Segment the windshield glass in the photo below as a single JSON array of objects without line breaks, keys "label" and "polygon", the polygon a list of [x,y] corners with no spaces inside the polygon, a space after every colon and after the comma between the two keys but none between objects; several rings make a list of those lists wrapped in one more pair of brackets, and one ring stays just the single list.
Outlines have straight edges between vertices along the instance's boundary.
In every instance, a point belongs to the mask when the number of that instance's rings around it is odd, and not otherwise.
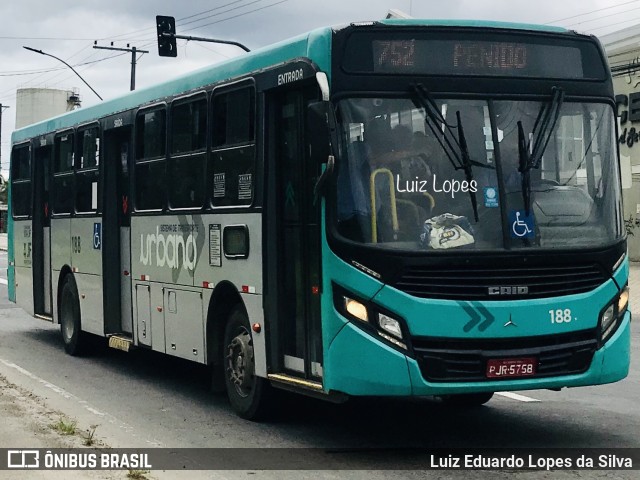
[{"label": "windshield glass", "polygon": [[[338,108],[346,147],[338,165],[337,186],[337,232],[352,241],[386,248],[427,251],[454,249],[564,249],[594,247],[610,244],[623,235],[613,110],[609,105],[592,103],[555,102],[553,119],[540,128],[551,102],[499,100],[433,99],[428,100],[357,98],[339,101]],[[539,161],[531,164],[531,152],[537,150]],[[536,149],[537,142],[545,146]]]}]

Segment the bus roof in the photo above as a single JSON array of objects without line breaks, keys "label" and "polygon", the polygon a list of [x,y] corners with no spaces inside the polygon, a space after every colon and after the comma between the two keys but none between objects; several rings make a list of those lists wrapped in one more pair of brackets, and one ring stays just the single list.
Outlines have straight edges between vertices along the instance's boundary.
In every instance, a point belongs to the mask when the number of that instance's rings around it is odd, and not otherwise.
[{"label": "bus roof", "polygon": [[[16,130],[12,135],[12,143],[18,143],[30,138],[89,122],[107,116],[132,109],[138,106],[152,103],[173,95],[190,92],[206,85],[234,78],[249,72],[267,68],[297,57],[308,57],[317,63],[320,69],[329,72],[331,32],[333,27],[324,27],[299,36],[276,43],[219,63],[213,64],[146,88],[131,92],[119,97],[57,116]],[[567,33],[565,28],[541,25],[475,20],[384,19],[375,23],[392,26],[435,26],[493,28],[504,28],[559,33]]]},{"label": "bus roof", "polygon": [[436,19],[384,19],[379,22],[386,25],[427,26],[467,27],[509,29],[528,30],[540,32],[561,33],[565,33],[569,31],[562,27],[534,24],[480,20],[458,20]]}]

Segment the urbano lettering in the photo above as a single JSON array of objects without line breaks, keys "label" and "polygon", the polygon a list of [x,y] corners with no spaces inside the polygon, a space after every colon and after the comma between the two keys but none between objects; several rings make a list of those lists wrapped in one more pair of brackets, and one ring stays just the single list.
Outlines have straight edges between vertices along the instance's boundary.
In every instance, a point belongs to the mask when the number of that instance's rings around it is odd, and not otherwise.
[{"label": "urbano lettering", "polygon": [[158,226],[155,234],[140,235],[140,257],[139,261],[144,265],[154,265],[160,267],[166,266],[173,269],[179,269],[181,264],[183,269],[188,270],[194,270],[196,265],[197,259],[196,242],[193,234],[189,234],[186,238],[181,234],[174,234],[164,235],[160,233],[160,227]]}]

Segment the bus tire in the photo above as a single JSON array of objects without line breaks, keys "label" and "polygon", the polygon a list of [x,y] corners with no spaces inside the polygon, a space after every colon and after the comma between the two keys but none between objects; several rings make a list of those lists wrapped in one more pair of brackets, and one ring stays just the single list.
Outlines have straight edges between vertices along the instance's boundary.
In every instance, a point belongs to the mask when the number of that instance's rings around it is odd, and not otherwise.
[{"label": "bus tire", "polygon": [[440,398],[445,405],[455,407],[475,407],[480,406],[488,402],[493,396],[495,392],[482,392],[480,393],[464,394],[441,396]]},{"label": "bus tire", "polygon": [[72,275],[67,275],[64,280],[61,290],[60,299],[60,323],[62,339],[66,353],[73,356],[77,356],[83,354],[86,341],[86,336],[81,330],[81,324],[79,300],[76,283]]},{"label": "bus tire", "polygon": [[225,373],[225,384],[228,398],[233,409],[240,417],[251,420],[260,420],[269,411],[271,394],[270,387],[266,379],[255,376],[255,361],[253,351],[253,342],[249,320],[243,305],[239,304],[232,308],[227,320],[224,337],[223,361]]}]

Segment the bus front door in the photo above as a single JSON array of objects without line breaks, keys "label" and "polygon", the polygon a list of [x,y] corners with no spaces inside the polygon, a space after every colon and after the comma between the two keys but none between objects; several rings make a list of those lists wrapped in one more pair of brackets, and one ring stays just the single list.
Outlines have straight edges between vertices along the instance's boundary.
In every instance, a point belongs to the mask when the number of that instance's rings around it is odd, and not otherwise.
[{"label": "bus front door", "polygon": [[313,193],[315,183],[319,174],[319,165],[311,165],[305,144],[305,127],[307,104],[318,99],[318,89],[315,85],[290,87],[268,97],[268,125],[273,126],[268,138],[268,159],[266,163],[267,192],[266,247],[268,296],[266,312],[271,321],[271,370],[288,375],[316,382],[322,382],[322,340],[320,320],[321,271],[320,266],[320,222],[319,205],[314,202]]},{"label": "bus front door", "polygon": [[50,216],[49,193],[49,173],[52,151],[52,146],[39,146],[34,149],[34,189],[32,225],[32,263],[34,312],[36,316],[48,319],[52,319],[51,255]]},{"label": "bus front door", "polygon": [[129,168],[131,141],[131,126],[124,126],[105,131],[103,174],[103,216],[102,237],[104,324],[105,334],[120,335],[129,339],[133,338],[131,289],[130,234]]}]

